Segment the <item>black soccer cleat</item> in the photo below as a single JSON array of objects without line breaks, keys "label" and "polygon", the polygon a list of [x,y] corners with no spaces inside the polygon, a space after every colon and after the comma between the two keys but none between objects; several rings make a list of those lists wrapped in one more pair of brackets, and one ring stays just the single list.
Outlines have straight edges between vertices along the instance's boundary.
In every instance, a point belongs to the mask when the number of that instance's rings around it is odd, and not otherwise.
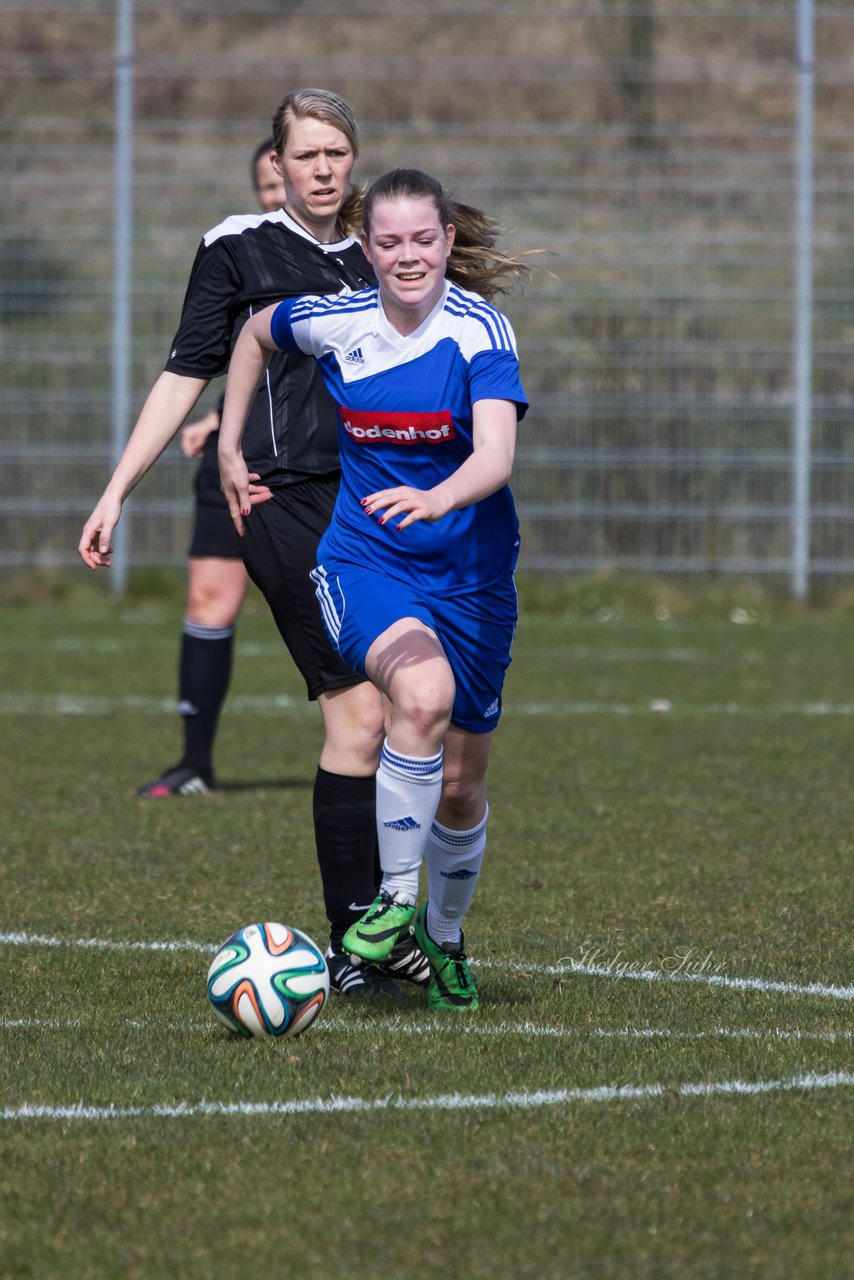
[{"label": "black soccer cleat", "polygon": [[176,796],[205,795],[217,788],[212,774],[203,777],[195,768],[179,765],[166,770],[161,777],[143,785],[137,789],[137,795],[152,798]]},{"label": "black soccer cleat", "polygon": [[387,960],[382,963],[381,967],[394,978],[412,983],[419,986],[427,986],[430,980],[431,971],[428,959],[415,940],[411,925],[409,931],[402,935],[395,944]]},{"label": "black soccer cleat", "polygon": [[374,998],[383,996],[398,998],[403,997],[403,991],[393,979],[382,969],[369,963],[353,964],[348,954],[334,951],[330,948],[325,955],[330,977],[330,988],[342,996],[350,997],[357,996]]}]

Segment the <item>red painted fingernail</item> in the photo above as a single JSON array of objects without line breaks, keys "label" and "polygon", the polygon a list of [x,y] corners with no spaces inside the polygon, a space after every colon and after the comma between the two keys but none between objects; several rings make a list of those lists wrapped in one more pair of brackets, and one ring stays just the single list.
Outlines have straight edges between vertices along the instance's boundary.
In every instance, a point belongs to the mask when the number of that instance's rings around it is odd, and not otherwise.
[{"label": "red painted fingernail", "polygon": [[250,514],[250,510],[251,509],[247,508],[241,510],[241,515],[243,516],[247,516]]}]

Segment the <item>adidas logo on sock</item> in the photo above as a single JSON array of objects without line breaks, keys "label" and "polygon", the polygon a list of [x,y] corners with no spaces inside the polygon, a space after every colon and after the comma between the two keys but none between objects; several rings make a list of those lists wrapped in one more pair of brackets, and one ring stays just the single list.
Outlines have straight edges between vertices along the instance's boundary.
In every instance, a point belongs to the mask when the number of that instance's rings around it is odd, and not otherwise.
[{"label": "adidas logo on sock", "polygon": [[420,829],[420,824],[412,816],[407,817],[384,822],[384,827],[400,831],[408,831]]},{"label": "adidas logo on sock", "polygon": [[452,872],[440,871],[442,877],[453,880],[465,880],[475,876],[477,872],[467,869],[460,869]]}]

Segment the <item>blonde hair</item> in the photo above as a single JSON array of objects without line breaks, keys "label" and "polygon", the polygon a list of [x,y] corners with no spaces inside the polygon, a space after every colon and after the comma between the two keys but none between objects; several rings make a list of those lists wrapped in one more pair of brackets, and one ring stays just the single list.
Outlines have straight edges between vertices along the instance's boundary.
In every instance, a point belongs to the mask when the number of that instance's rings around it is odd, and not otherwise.
[{"label": "blonde hair", "polygon": [[[283,99],[272,118],[272,128],[274,148],[281,159],[287,144],[293,122],[297,120],[313,119],[321,121],[341,131],[346,137],[357,160],[359,153],[359,129],[353,112],[348,103],[332,91],[316,88],[303,88],[291,92]],[[354,235],[360,227],[362,195],[361,190],[353,185],[337,216],[336,225],[339,232],[344,235]]]},{"label": "blonde hair", "polygon": [[530,268],[517,257],[504,254],[494,247],[502,229],[496,221],[479,209],[451,199],[438,180],[420,170],[412,169],[395,169],[379,177],[365,193],[362,204],[363,229],[366,237],[370,237],[370,222],[376,202],[428,198],[434,203],[442,227],[452,224],[455,228],[455,238],[446,268],[446,276],[461,287],[478,293],[490,301],[498,294],[505,293],[530,274]]}]

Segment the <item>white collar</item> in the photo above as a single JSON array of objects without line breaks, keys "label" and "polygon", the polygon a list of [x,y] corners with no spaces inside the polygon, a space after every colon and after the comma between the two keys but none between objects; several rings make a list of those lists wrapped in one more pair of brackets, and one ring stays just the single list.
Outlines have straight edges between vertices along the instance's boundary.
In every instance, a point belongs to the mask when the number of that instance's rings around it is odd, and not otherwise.
[{"label": "white collar", "polygon": [[286,208],[283,208],[276,213],[276,219],[294,233],[320,249],[325,253],[341,252],[355,243],[355,236],[347,236],[337,241],[329,243],[320,241],[289,214]]},{"label": "white collar", "polygon": [[385,313],[379,288],[377,290],[377,332],[383,337],[397,344],[409,343],[418,340],[429,328],[436,316],[444,309],[449,293],[451,282],[446,278],[444,282],[444,287],[435,305],[417,328],[407,335],[403,335],[391,324]]}]

